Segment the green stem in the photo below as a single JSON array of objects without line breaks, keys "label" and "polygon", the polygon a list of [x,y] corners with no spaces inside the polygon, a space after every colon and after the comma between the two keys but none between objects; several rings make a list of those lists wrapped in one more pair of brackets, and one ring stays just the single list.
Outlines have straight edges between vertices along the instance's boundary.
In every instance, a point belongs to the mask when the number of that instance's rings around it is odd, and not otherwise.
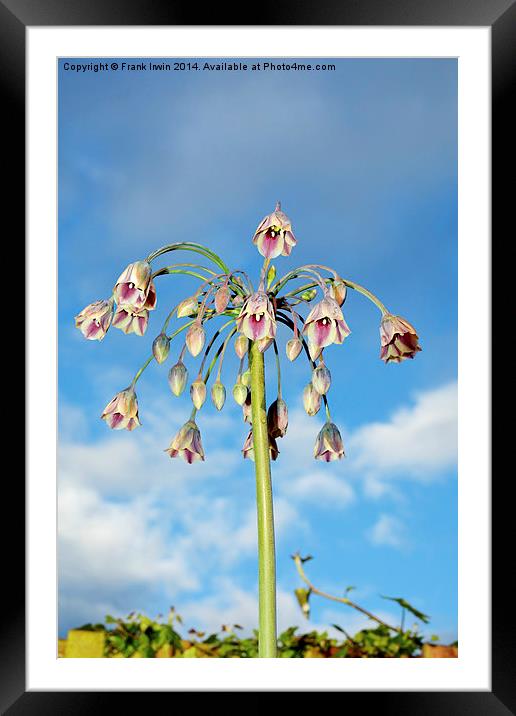
[{"label": "green stem", "polygon": [[274,534],[273,501],[266,413],[264,356],[259,350],[257,343],[253,341],[250,346],[251,396],[253,441],[257,497],[259,582],[259,658],[273,658],[277,657],[275,547]]}]

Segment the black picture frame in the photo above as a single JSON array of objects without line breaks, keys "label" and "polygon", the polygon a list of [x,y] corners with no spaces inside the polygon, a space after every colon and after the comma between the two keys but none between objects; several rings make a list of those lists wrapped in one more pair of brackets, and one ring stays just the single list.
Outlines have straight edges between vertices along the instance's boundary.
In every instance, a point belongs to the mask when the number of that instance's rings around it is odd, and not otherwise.
[{"label": "black picture frame", "polygon": [[[516,0],[320,0],[316,3],[291,0],[280,5],[246,6],[247,15],[242,14],[243,6],[230,1],[205,7],[199,23],[199,8],[191,4],[142,0],[0,0],[0,82],[4,120],[4,170],[9,180],[4,191],[4,217],[8,212],[13,218],[10,241],[14,238],[21,247],[25,212],[25,35],[27,26],[108,25],[278,25],[490,26],[492,36],[492,237],[501,243],[501,237],[514,232],[510,218],[514,201],[514,182],[507,179],[505,169],[514,166],[515,151],[514,134],[516,116],[511,101],[516,85]],[[513,618],[513,591],[508,583],[513,561],[506,548],[513,543],[510,532],[514,519],[508,493],[510,479],[492,485],[492,691],[406,692],[346,692],[343,707],[368,708],[384,713],[420,715],[440,714],[497,715],[516,713],[516,672]],[[117,706],[114,692],[25,692],[25,488],[22,476],[9,468],[4,472],[4,509],[12,517],[12,527],[4,530],[3,566],[5,606],[0,634],[0,710],[13,716],[20,714],[88,714],[108,703]],[[141,693],[130,692],[132,706],[143,705]]]}]

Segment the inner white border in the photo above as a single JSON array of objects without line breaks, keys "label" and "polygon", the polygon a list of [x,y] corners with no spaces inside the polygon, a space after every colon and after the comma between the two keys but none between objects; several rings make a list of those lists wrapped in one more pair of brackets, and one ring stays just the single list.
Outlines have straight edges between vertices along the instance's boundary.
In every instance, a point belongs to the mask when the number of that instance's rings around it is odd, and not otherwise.
[{"label": "inner white border", "polygon": [[[490,690],[490,443],[489,342],[484,330],[491,324],[489,303],[478,300],[478,286],[490,286],[490,28],[212,27],[152,27],[38,28],[27,28],[28,228],[28,400],[27,545],[27,690],[32,690],[319,689],[364,690]],[[372,659],[278,660],[56,659],[56,421],[57,327],[51,317],[57,314],[56,112],[57,86],[56,59],[61,56],[100,57],[148,56],[203,57],[267,56],[272,57],[459,57],[459,70],[459,454],[459,659]],[[41,305],[45,305],[45,319],[41,319]],[[478,326],[485,334],[479,341]]]}]

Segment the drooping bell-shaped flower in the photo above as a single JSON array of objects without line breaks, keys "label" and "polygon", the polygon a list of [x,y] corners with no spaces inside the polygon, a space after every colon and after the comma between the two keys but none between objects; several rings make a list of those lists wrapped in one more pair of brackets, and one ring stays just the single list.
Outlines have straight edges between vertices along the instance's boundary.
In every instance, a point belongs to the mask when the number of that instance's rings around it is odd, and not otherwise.
[{"label": "drooping bell-shaped flower", "polygon": [[200,376],[191,384],[190,390],[190,395],[193,403],[196,409],[200,410],[206,399],[207,390],[206,385]]},{"label": "drooping bell-shaped flower", "polygon": [[164,333],[160,333],[154,340],[152,346],[152,351],[155,359],[158,364],[162,364],[167,358],[169,354],[170,348],[170,339]]},{"label": "drooping bell-shaped flower", "polygon": [[239,334],[235,339],[234,345],[235,351],[238,356],[241,360],[248,351],[249,344],[249,340],[244,334]]},{"label": "drooping bell-shaped flower", "polygon": [[314,388],[320,395],[325,395],[328,391],[331,385],[331,374],[329,370],[324,363],[319,363],[319,365],[314,369],[312,373],[312,377],[311,381]]},{"label": "drooping bell-shaped flower", "polygon": [[191,316],[197,314],[199,305],[196,296],[191,296],[183,300],[178,306],[176,310],[177,317],[180,318]]},{"label": "drooping bell-shaped flower", "polygon": [[284,437],[287,431],[288,423],[288,410],[285,401],[279,396],[269,407],[267,415],[267,424],[269,436],[273,438]]},{"label": "drooping bell-shaped flower", "polygon": [[407,321],[403,318],[389,314],[385,314],[382,319],[380,328],[381,344],[380,358],[386,363],[392,362],[399,363],[403,360],[409,358],[413,359],[416,353],[422,350],[418,342],[418,336],[414,327]]},{"label": "drooping bell-shaped flower", "polygon": [[75,326],[80,329],[84,337],[89,340],[102,340],[105,336],[113,320],[114,302],[113,298],[105,300],[100,300],[90,304],[83,309],[75,318]]},{"label": "drooping bell-shaped flower", "polygon": [[336,300],[326,293],[325,297],[318,303],[313,308],[308,315],[304,325],[302,331],[307,337],[311,357],[314,361],[320,354],[322,349],[327,346],[334,343],[341,344],[344,340],[351,332],[344,319],[341,309]]},{"label": "drooping bell-shaped flower", "polygon": [[146,261],[138,261],[129,265],[118,278],[113,291],[115,299],[118,305],[130,308],[133,312],[137,312],[144,308],[149,296],[150,291],[154,291],[154,298],[151,298],[152,308],[155,306],[155,289],[151,280],[151,275],[152,271],[150,263]]},{"label": "drooping bell-shaped flower", "polygon": [[215,306],[216,312],[220,314],[227,308],[230,298],[230,292],[227,283],[225,283],[219,288],[215,294]]},{"label": "drooping bell-shaped flower", "polygon": [[321,395],[316,391],[311,382],[304,388],[303,395],[303,402],[304,408],[306,412],[309,416],[314,416],[319,411],[321,404]]},{"label": "drooping bell-shaped flower", "polygon": [[272,259],[282,255],[286,256],[290,255],[292,248],[297,243],[293,233],[290,219],[281,209],[280,201],[278,202],[274,211],[263,219],[256,230],[253,239],[253,243],[265,258]]},{"label": "drooping bell-shaped flower", "polygon": [[345,456],[341,435],[336,425],[331,422],[326,422],[317,437],[314,447],[314,455],[315,459],[327,462],[335,461]]},{"label": "drooping bell-shaped flower", "polygon": [[104,410],[101,417],[111,429],[119,430],[120,429],[126,429],[130,431],[141,425],[138,414],[138,408],[137,397],[133,387],[131,386],[116,394]]},{"label": "drooping bell-shaped flower", "polygon": [[134,333],[140,337],[144,335],[147,329],[149,318],[149,314],[147,309],[142,309],[138,312],[134,312],[128,307],[118,306],[115,312],[112,323],[113,327],[120,329],[126,334]]},{"label": "drooping bell-shaped flower", "polygon": [[168,379],[169,385],[173,394],[177,396],[180,396],[184,390],[187,382],[188,372],[186,367],[181,359],[169,370]]},{"label": "drooping bell-shaped flower", "polygon": [[248,388],[239,381],[234,386],[232,392],[234,398],[236,403],[241,406],[245,403],[247,396],[248,392]]},{"label": "drooping bell-shaped flower", "polygon": [[[254,455],[253,436],[253,432],[252,427],[247,436],[242,449],[242,452],[244,459],[251,459],[253,462],[255,459]],[[276,460],[279,454],[279,450],[275,439],[269,436],[269,451],[271,459],[274,461]]]},{"label": "drooping bell-shaped flower", "polygon": [[212,401],[216,408],[220,411],[223,407],[225,403],[226,397],[226,390],[224,385],[218,379],[212,386],[211,391],[211,395]]},{"label": "drooping bell-shaped flower", "polygon": [[204,461],[205,456],[201,440],[200,432],[194,420],[189,420],[179,431],[173,439],[169,447],[165,450],[171,458],[181,457],[189,464],[200,460]]},{"label": "drooping bell-shaped flower", "polygon": [[276,332],[276,323],[273,306],[267,294],[263,291],[258,291],[249,296],[245,302],[237,319],[237,329],[246,336],[249,340],[256,341],[264,339],[274,339]]},{"label": "drooping bell-shaped flower", "polygon": [[193,357],[196,357],[202,350],[204,346],[206,335],[203,327],[200,322],[196,321],[188,330],[186,335],[185,342],[189,351]]},{"label": "drooping bell-shaped flower", "polygon": [[291,339],[286,343],[286,354],[289,360],[293,361],[297,358],[300,353],[302,349],[302,342],[299,338],[295,337]]}]

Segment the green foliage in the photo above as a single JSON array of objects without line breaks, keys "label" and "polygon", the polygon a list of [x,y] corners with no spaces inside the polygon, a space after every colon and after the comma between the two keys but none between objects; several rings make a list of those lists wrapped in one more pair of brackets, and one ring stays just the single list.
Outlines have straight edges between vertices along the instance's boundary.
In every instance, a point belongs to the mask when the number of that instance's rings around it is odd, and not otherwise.
[{"label": "green foliage", "polygon": [[[131,613],[125,620],[107,615],[104,624],[85,624],[80,629],[106,632],[105,657],[140,658],[173,657],[178,658],[258,658],[258,634],[255,629],[252,636],[243,636],[237,633],[243,628],[239,624],[223,626],[220,632],[207,634],[191,628],[184,639],[174,626],[182,623],[181,617],[171,610],[167,621],[153,620],[143,614]],[[278,636],[278,658],[390,658],[419,656],[423,642],[422,636],[415,631],[393,632],[384,626],[362,630],[352,637],[339,625],[333,624],[333,628],[343,634],[343,639],[331,638],[327,632],[312,631],[299,634],[296,626],[290,627]]]},{"label": "green foliage", "polygon": [[421,612],[411,605],[404,599],[399,597],[397,598],[380,595],[384,599],[386,599],[398,603],[402,608],[407,610],[412,613],[415,617],[425,623],[429,623],[430,617]]}]

